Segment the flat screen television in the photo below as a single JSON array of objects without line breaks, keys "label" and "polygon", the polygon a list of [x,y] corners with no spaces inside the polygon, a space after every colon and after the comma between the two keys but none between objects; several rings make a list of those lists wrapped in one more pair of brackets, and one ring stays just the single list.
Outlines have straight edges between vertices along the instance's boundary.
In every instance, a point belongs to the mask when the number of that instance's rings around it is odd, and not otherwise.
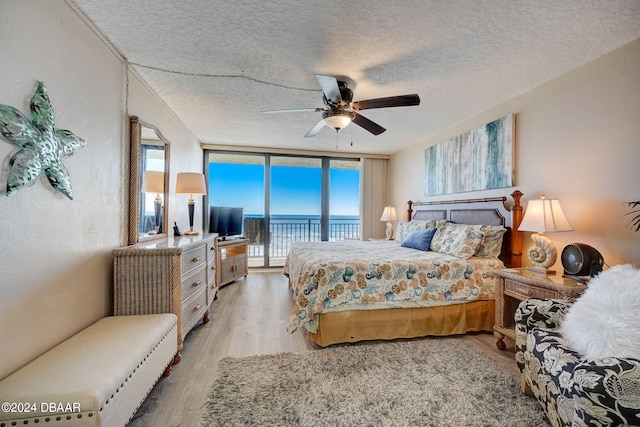
[{"label": "flat screen television", "polygon": [[217,233],[223,240],[229,237],[242,235],[243,217],[243,207],[210,206],[209,219],[209,233]]}]

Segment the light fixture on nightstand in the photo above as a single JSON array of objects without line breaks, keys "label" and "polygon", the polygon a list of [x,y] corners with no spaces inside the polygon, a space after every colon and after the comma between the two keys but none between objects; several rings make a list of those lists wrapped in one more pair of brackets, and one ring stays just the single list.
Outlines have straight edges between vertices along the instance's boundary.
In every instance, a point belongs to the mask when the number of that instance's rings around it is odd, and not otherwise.
[{"label": "light fixture on nightstand", "polygon": [[144,172],[142,187],[141,191],[145,193],[156,193],[156,198],[154,199],[155,215],[155,229],[148,232],[149,235],[153,235],[159,232],[161,224],[162,200],[159,194],[164,193],[164,187],[165,175],[163,171],[154,171],[148,170]]},{"label": "light fixture on nightstand", "polygon": [[518,228],[519,231],[526,231],[537,232],[530,237],[535,245],[529,248],[528,253],[529,260],[533,267],[529,270],[545,274],[555,274],[555,272],[548,269],[555,264],[557,257],[557,250],[552,241],[541,233],[550,232],[573,231],[573,228],[565,216],[563,212],[558,199],[548,199],[543,195],[538,199],[529,200],[522,222]]},{"label": "light fixture on nightstand", "polygon": [[183,233],[185,235],[196,235],[199,233],[193,230],[195,203],[193,197],[195,195],[206,195],[206,190],[205,179],[202,173],[183,172],[177,174],[176,190],[176,194],[189,194],[190,196],[188,203],[189,221],[190,230]]},{"label": "light fixture on nightstand", "polygon": [[392,206],[386,206],[383,211],[380,221],[387,221],[386,228],[386,239],[389,240],[393,239],[394,232],[393,225],[391,221],[397,221],[396,209]]}]

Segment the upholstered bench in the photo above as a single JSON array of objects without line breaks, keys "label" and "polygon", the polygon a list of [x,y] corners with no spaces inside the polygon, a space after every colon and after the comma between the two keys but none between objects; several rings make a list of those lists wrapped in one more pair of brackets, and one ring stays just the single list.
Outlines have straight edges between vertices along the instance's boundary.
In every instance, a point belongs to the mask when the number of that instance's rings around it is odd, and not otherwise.
[{"label": "upholstered bench", "polygon": [[0,427],[31,425],[84,426],[124,426],[130,420],[162,374],[168,373],[177,350],[177,317],[172,314],[151,314],[146,315],[106,317],[98,321],[42,355],[0,382]]}]

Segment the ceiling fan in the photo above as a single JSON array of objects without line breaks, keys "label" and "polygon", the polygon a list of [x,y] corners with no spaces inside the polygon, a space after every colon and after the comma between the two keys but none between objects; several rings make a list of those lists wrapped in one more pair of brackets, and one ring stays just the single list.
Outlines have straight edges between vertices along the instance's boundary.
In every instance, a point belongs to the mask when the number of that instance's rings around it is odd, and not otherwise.
[{"label": "ceiling fan", "polygon": [[420,97],[416,94],[393,96],[352,102],[353,96],[352,90],[348,87],[346,82],[337,80],[334,76],[316,74],[315,77],[323,92],[324,108],[304,108],[262,111],[263,114],[269,114],[293,112],[322,112],[322,119],[312,128],[308,131],[305,137],[315,137],[325,125],[338,131],[346,127],[352,122],[360,126],[374,135],[378,135],[385,132],[385,128],[361,115],[357,111],[380,108],[407,106],[416,106],[420,104]]}]

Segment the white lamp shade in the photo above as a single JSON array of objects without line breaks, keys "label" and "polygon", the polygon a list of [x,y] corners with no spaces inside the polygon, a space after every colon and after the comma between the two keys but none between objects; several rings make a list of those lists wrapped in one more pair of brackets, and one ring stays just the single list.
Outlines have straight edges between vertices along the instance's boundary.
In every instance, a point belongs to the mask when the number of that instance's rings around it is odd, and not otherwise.
[{"label": "white lamp shade", "polygon": [[392,206],[388,206],[384,208],[380,221],[388,222],[397,220],[396,209]]},{"label": "white lamp shade", "polygon": [[184,172],[177,174],[176,189],[176,194],[204,195],[206,194],[206,189],[205,178],[203,174],[199,173]]},{"label": "white lamp shade", "polygon": [[326,125],[332,128],[339,130],[344,128],[348,126],[352,121],[350,115],[339,114],[331,115],[324,118]]},{"label": "white lamp shade", "polygon": [[573,231],[573,228],[565,216],[563,212],[558,199],[547,199],[543,196],[539,199],[529,200],[523,220],[518,228],[519,231],[527,231],[543,233],[550,232]]},{"label": "white lamp shade", "polygon": [[165,176],[164,172],[160,171],[144,171],[143,182],[141,191],[147,193],[164,193],[164,180]]}]

